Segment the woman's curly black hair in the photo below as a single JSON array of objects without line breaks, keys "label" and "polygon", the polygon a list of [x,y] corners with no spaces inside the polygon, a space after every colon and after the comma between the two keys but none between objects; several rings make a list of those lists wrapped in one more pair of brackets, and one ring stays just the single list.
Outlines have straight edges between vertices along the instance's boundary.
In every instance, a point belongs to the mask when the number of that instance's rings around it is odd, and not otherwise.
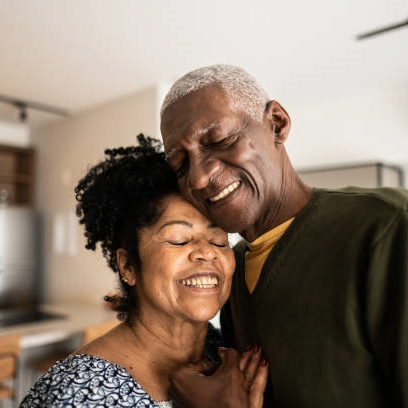
[{"label": "woman's curly black hair", "polygon": [[[152,225],[158,220],[164,210],[161,206],[162,199],[179,191],[175,174],[166,161],[164,153],[160,151],[162,146],[159,140],[139,134],[137,138],[139,145],[105,150],[106,159],[91,168],[85,177],[81,179],[75,189],[77,204],[76,213],[80,220],[80,224],[85,224],[86,249],[95,250],[99,241],[103,255],[107,260],[109,266],[115,273],[119,270],[116,261],[116,252],[117,248],[123,248],[128,252],[130,259],[136,270],[140,269],[140,259],[138,249],[138,232],[141,228]],[[122,290],[122,297],[114,297],[106,296],[105,300],[112,302],[114,309],[119,312],[118,317],[122,320],[129,321],[129,312],[137,310],[137,301],[134,288],[128,285],[120,279]]]}]

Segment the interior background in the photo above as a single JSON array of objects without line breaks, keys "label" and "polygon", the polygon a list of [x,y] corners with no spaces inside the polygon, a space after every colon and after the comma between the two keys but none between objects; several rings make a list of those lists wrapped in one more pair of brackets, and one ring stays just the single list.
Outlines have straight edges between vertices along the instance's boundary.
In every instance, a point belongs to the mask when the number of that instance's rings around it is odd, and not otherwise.
[{"label": "interior background", "polygon": [[[286,146],[294,166],[298,168],[375,161],[399,165],[408,170],[408,29],[402,29],[360,42],[354,40],[356,34],[406,19],[408,15],[408,4],[401,0],[364,0],[329,2],[323,0],[249,1],[233,0],[196,2],[184,0],[58,0],[0,0],[0,94],[62,107],[71,113],[65,118],[30,110],[26,123],[19,123],[17,109],[0,102],[0,143],[35,147],[37,168],[36,206],[42,217],[44,246],[43,261],[43,298],[47,301],[81,300],[99,302],[103,295],[114,288],[115,281],[102,256],[85,250],[82,230],[75,219],[74,187],[89,165],[102,158],[104,148],[134,144],[137,132],[160,136],[158,113],[163,96],[171,83],[182,74],[197,67],[217,63],[228,63],[242,66],[257,78],[272,98],[281,102],[292,118],[292,129]],[[63,226],[64,252],[55,250],[56,223]]]}]

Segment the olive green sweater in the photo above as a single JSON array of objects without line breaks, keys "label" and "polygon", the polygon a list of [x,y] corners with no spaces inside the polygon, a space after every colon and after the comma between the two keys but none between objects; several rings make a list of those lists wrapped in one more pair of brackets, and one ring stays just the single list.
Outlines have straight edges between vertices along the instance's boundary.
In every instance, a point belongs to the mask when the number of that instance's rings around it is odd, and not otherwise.
[{"label": "olive green sweater", "polygon": [[347,188],[342,190],[315,190],[310,201],[301,211],[267,258],[254,292],[250,295],[245,285],[244,262],[247,247],[244,241],[236,246],[237,267],[233,281],[231,297],[224,309],[221,317],[223,332],[228,343],[242,351],[248,344],[260,344],[270,364],[270,385],[266,394],[265,407],[322,408],[408,407],[408,192],[404,190]]}]

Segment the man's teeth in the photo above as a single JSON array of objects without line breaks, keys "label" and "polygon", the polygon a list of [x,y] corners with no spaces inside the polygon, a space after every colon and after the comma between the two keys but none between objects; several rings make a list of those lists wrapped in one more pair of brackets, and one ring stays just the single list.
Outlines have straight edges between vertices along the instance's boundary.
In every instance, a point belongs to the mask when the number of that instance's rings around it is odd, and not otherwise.
[{"label": "man's teeth", "polygon": [[214,202],[218,201],[223,198],[224,198],[239,187],[240,183],[239,181],[236,181],[224,189],[217,195],[213,197],[209,198],[210,202]]},{"label": "man's teeth", "polygon": [[181,282],[183,285],[201,288],[213,288],[217,286],[218,284],[218,278],[214,277],[206,277],[204,276],[199,278],[183,279]]}]

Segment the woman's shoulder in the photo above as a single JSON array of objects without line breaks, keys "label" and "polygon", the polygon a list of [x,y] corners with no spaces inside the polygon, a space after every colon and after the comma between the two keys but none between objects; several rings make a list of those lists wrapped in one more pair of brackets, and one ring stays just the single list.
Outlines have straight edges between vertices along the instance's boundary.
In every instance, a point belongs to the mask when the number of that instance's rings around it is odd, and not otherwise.
[{"label": "woman's shoulder", "polygon": [[33,407],[63,407],[67,406],[78,407],[103,407],[107,406],[140,407],[158,407],[155,403],[124,367],[98,357],[84,354],[74,354],[57,363],[34,384],[20,404],[20,408]]}]

